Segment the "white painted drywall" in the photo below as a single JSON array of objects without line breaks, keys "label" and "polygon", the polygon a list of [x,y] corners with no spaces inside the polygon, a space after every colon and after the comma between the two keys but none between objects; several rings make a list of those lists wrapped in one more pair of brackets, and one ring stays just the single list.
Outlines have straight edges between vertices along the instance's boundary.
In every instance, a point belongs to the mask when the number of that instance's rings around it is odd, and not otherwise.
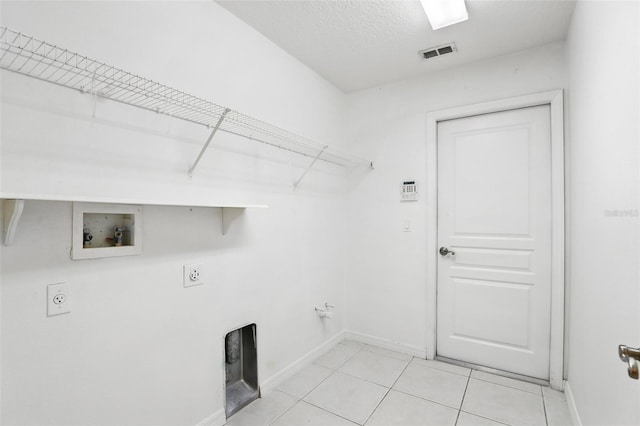
[{"label": "white painted drywall", "polygon": [[[569,102],[571,145],[570,199],[572,207],[569,219],[571,251],[570,275],[571,288],[569,364],[569,380],[580,420],[586,425],[640,424],[640,383],[627,378],[626,367],[617,357],[617,344],[640,345],[639,277],[638,199],[639,183],[639,90],[640,22],[637,2],[604,2],[578,1],[567,42],[570,83]],[[612,216],[616,210],[628,216]]]},{"label": "white painted drywall", "polygon": [[[304,161],[230,136],[216,139],[191,182],[185,172],[208,134],[208,130],[98,99],[93,119],[93,100],[89,96],[2,71],[2,191],[65,195],[197,201],[221,198],[268,204],[270,209],[247,210],[224,237],[220,231],[221,209],[144,206],[143,255],[127,257],[78,261],[70,261],[72,203],[27,201],[14,246],[2,248],[1,268],[2,316],[2,424],[116,424],[157,425],[196,424],[223,409],[223,337],[228,330],[253,322],[257,322],[260,382],[266,381],[343,330],[343,292],[345,261],[344,194],[335,187],[343,180],[334,168],[322,167],[309,173],[296,193],[291,187]],[[2,24],[245,112],[301,134],[338,146],[343,143],[343,94],[213,2],[2,2]],[[63,281],[71,282],[73,305],[71,314],[46,318],[46,284]],[[202,263],[205,286],[182,288],[182,264]],[[313,309],[326,301],[338,306],[332,320],[322,323]]]},{"label": "white painted drywall", "polygon": [[[427,342],[426,243],[426,223],[436,218],[426,216],[426,199],[424,191],[426,180],[426,112],[549,90],[566,88],[567,83],[562,42],[460,67],[387,86],[363,91],[349,96],[349,130],[353,143],[352,150],[373,159],[376,165],[375,171],[353,189],[349,202],[349,255],[347,295],[348,305],[347,329],[353,332],[372,336],[410,348],[416,353],[425,354]],[[400,202],[399,189],[403,180],[417,180],[419,202]],[[403,232],[404,221],[411,221],[411,232]]]}]

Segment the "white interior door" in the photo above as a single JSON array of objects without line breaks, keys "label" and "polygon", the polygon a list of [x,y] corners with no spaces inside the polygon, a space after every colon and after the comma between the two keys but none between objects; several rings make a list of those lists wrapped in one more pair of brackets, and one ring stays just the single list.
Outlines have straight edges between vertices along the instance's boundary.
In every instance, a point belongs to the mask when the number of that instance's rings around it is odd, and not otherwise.
[{"label": "white interior door", "polygon": [[551,234],[552,228],[550,107],[545,105],[439,122],[437,130],[438,168],[438,245],[454,253],[438,255],[437,294],[437,355],[545,380],[549,379],[551,288]]}]

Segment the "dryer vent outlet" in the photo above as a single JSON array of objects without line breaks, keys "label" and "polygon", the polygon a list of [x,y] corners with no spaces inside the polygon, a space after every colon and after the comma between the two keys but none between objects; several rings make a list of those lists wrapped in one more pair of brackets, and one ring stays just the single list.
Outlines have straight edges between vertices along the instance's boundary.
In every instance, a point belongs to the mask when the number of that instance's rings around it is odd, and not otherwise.
[{"label": "dryer vent outlet", "polygon": [[447,44],[439,46],[433,47],[420,51],[419,53],[422,59],[428,59],[452,53],[457,52],[456,44],[452,42]]}]

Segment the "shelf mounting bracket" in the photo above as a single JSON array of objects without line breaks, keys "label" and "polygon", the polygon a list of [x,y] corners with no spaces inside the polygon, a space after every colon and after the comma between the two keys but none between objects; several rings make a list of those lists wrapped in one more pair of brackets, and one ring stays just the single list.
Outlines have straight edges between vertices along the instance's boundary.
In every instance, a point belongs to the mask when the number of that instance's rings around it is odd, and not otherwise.
[{"label": "shelf mounting bracket", "polygon": [[191,167],[188,172],[188,176],[191,177],[194,171],[198,164],[208,147],[211,141],[219,129],[226,116],[231,110],[228,108],[226,108],[220,117],[206,141],[201,150],[195,161]]},{"label": "shelf mounting bracket", "polygon": [[3,202],[3,230],[4,244],[7,246],[12,245],[14,240],[17,227],[24,208],[24,200],[20,199],[5,199]]},{"label": "shelf mounting bracket", "polygon": [[230,207],[222,207],[221,212],[222,231],[222,235],[226,235],[230,227],[232,222],[238,218],[245,212],[246,208]]},{"label": "shelf mounting bracket", "polygon": [[314,158],[312,161],[300,177],[294,184],[294,189],[296,189],[300,183],[309,171],[328,147],[326,144]]}]

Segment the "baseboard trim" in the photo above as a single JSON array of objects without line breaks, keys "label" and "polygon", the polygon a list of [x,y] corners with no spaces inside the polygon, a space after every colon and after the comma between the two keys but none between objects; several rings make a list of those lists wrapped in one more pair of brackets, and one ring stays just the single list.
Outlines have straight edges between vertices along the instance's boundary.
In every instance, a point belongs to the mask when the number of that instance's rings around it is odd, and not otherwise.
[{"label": "baseboard trim", "polygon": [[565,380],[564,389],[565,395],[567,402],[569,412],[571,417],[572,423],[575,426],[582,426],[582,424],[577,408],[572,390],[569,382]]},{"label": "baseboard trim", "polygon": [[426,349],[386,339],[365,334],[352,331],[345,331],[345,338],[348,340],[352,340],[390,350],[402,353],[424,359],[426,359],[427,354]]},{"label": "baseboard trim", "polygon": [[225,425],[226,421],[225,409],[221,409],[216,412],[208,417],[197,424],[197,426],[221,426]]},{"label": "baseboard trim", "polygon": [[345,339],[345,332],[343,331],[337,334],[333,337],[281,370],[262,382],[260,386],[261,392],[263,395],[269,392],[288,379],[309,365],[317,358],[329,351],[337,344]]}]

